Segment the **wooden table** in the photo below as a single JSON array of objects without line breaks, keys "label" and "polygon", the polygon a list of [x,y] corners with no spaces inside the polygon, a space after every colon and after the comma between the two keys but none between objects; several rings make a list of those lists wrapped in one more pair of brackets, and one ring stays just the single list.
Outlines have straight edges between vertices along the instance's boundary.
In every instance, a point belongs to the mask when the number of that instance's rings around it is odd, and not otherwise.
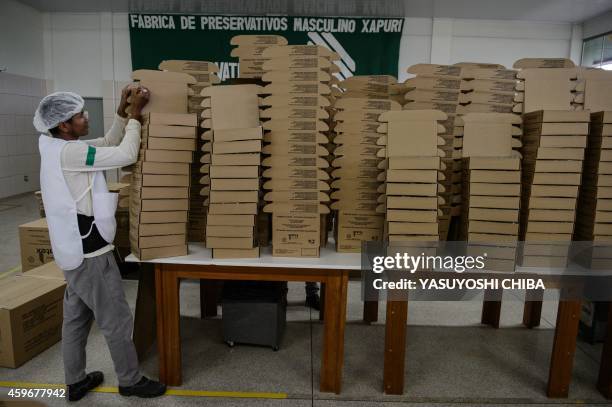
[{"label": "wooden table", "polygon": [[[181,359],[179,281],[183,279],[295,281],[319,282],[325,285],[324,331],[321,361],[320,387],[321,391],[340,393],[344,352],[344,332],[346,315],[348,276],[350,270],[359,270],[361,266],[361,258],[359,254],[336,253],[332,248],[322,248],[320,258],[288,258],[272,257],[269,250],[263,247],[261,257],[254,259],[212,259],[210,250],[199,244],[189,244],[189,255],[177,257],[151,260],[145,263],[154,263],[156,302],[156,329],[159,357],[159,376],[161,381],[172,386],[179,386],[182,382],[182,364]],[[139,262],[138,259],[131,255],[125,261]]]}]

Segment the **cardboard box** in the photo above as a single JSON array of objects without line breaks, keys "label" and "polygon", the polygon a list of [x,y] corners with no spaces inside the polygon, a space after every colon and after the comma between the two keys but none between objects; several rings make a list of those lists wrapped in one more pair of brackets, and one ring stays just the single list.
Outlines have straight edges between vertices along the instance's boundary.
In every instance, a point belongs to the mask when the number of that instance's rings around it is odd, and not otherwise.
[{"label": "cardboard box", "polygon": [[157,150],[196,151],[196,146],[195,139],[178,138],[160,137],[149,137],[145,140],[143,140],[143,146],[148,149]]},{"label": "cardboard box", "polygon": [[189,199],[144,199],[140,201],[140,209],[142,212],[161,211],[187,211],[189,208]]},{"label": "cardboard box", "polygon": [[259,192],[258,190],[252,191],[219,191],[211,189],[210,194],[210,203],[247,203],[251,202],[256,203],[258,202]]},{"label": "cardboard box", "polygon": [[214,130],[214,142],[226,142],[248,140],[261,140],[263,137],[263,130],[261,126],[256,127],[246,128],[233,128]]},{"label": "cardboard box", "polygon": [[217,178],[259,178],[259,166],[218,166],[214,165],[210,167],[210,176],[211,180]]},{"label": "cardboard box", "polygon": [[206,247],[216,249],[214,248],[237,249],[252,249],[254,245],[254,241],[252,236],[242,237],[213,237],[207,235],[206,240]]},{"label": "cardboard box", "polygon": [[138,259],[143,260],[151,260],[159,258],[163,258],[179,256],[183,256],[188,254],[188,246],[185,244],[181,245],[173,246],[162,247],[146,248],[136,248],[132,247],[132,251]]},{"label": "cardboard box", "polygon": [[578,186],[568,186],[546,185],[533,185],[531,189],[531,197],[561,197],[576,198],[578,195]]},{"label": "cardboard box", "polygon": [[509,209],[519,209],[520,200],[519,196],[507,196],[501,197],[499,196],[471,195],[469,199],[469,208],[486,208]]},{"label": "cardboard box", "polygon": [[0,279],[0,325],[2,332],[0,339],[0,367],[17,368],[60,340],[63,317],[63,297],[66,284],[62,279],[33,277],[25,276],[10,276]]},{"label": "cardboard box", "polygon": [[185,187],[142,187],[138,186],[139,195],[141,199],[185,199],[189,198],[189,188]]},{"label": "cardboard box", "polygon": [[213,214],[209,214],[207,218],[207,225],[214,226],[251,226],[255,225],[255,216],[251,215],[229,215]]},{"label": "cardboard box", "polygon": [[254,234],[254,226],[241,226],[215,225],[207,225],[206,230],[206,237],[232,237],[241,238],[248,237],[253,238]]},{"label": "cardboard box", "polygon": [[210,203],[208,206],[209,210],[208,212],[208,216],[220,214],[221,215],[256,215],[258,212],[257,207],[257,203],[251,203]]},{"label": "cardboard box", "polygon": [[221,142],[213,141],[212,145],[212,149],[213,155],[220,154],[245,153],[258,153],[262,151],[262,144],[261,140],[243,140],[241,141],[237,141]]},{"label": "cardboard box", "polygon": [[473,220],[491,221],[506,222],[519,222],[519,214],[518,210],[514,209],[503,209],[481,208],[469,208],[469,218],[470,222]]},{"label": "cardboard box", "polygon": [[260,186],[260,182],[258,178],[236,179],[230,179],[216,178],[211,180],[210,189],[216,191],[258,191]]},{"label": "cardboard box", "polygon": [[532,232],[541,233],[558,233],[569,234],[573,233],[574,227],[574,223],[572,222],[548,221],[544,222],[540,221],[534,221],[529,219],[527,226],[528,233]]},{"label": "cardboard box", "polygon": [[135,237],[136,233],[139,237],[148,236],[171,235],[178,235],[186,232],[187,228],[187,223],[159,223],[141,224],[130,222],[132,227],[130,229]]},{"label": "cardboard box", "polygon": [[42,218],[34,221],[23,224],[19,226],[19,234],[22,270],[24,272],[53,260],[53,255],[51,246],[46,218]]},{"label": "cardboard box", "polygon": [[[173,125],[150,124],[143,128],[143,135],[147,138],[168,138],[177,139],[179,138],[193,140],[196,138],[196,129],[197,123],[193,123],[193,127],[189,126]],[[195,118],[195,115],[189,115],[191,122],[191,117]],[[156,113],[151,115],[156,118]]]},{"label": "cardboard box", "polygon": [[144,161],[148,161],[170,163],[189,163],[193,162],[193,151],[184,151],[162,150],[148,150],[144,150]]},{"label": "cardboard box", "polygon": [[292,257],[316,257],[319,255],[320,237],[320,218],[319,214],[297,214],[277,211],[272,214],[272,227],[273,231],[272,236],[273,256]]},{"label": "cardboard box", "polygon": [[65,277],[63,271],[59,267],[54,261],[51,261],[42,265],[23,272],[25,276],[32,277],[53,279],[63,281],[65,281]]},{"label": "cardboard box", "polygon": [[169,175],[190,175],[190,163],[169,163],[151,162],[145,161],[143,162],[138,162],[134,165],[133,169],[135,173],[146,174]]},{"label": "cardboard box", "polygon": [[188,223],[188,211],[171,211],[149,212],[139,212],[134,210],[130,207],[130,216],[135,218],[133,219],[141,224],[152,223]]},{"label": "cardboard box", "polygon": [[141,236],[130,236],[131,245],[140,249],[151,248],[158,248],[163,247],[185,245],[186,243],[186,234],[184,230],[183,233],[174,235]]},{"label": "cardboard box", "polygon": [[183,175],[170,175],[148,174],[141,174],[133,173],[133,182],[144,187],[189,187],[190,177]]}]

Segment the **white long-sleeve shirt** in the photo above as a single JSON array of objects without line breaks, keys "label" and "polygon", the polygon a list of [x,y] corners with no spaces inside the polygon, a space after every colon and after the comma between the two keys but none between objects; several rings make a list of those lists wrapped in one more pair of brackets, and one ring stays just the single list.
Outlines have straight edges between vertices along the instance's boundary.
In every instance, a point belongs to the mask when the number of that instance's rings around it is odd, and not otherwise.
[{"label": "white long-sleeve shirt", "polygon": [[[61,154],[61,163],[64,176],[73,199],[77,200],[90,186],[93,180],[93,175],[95,171],[114,169],[133,164],[137,159],[140,146],[141,123],[133,119],[127,120],[115,114],[115,119],[110,129],[104,137],[88,140],[83,140],[83,143],[67,143],[63,148]],[[76,204],[78,213],[88,216],[93,216],[93,206],[91,189]],[[114,248],[111,244],[94,252],[85,255],[85,257],[94,257],[109,251]]]}]

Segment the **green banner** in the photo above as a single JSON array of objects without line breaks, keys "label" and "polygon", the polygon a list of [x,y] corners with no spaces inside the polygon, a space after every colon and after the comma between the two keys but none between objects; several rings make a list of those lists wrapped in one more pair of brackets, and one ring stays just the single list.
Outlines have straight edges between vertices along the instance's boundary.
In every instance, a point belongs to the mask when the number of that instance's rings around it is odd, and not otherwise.
[{"label": "green banner", "polygon": [[398,68],[399,49],[404,20],[400,18],[371,18],[256,16],[188,15],[174,14],[129,14],[129,23],[132,65],[133,69],[156,69],[161,61],[168,59],[201,60],[216,62],[220,68],[219,76],[223,79],[238,77],[238,59],[230,56],[231,50],[230,39],[237,35],[260,34],[275,34],[285,36],[291,45],[306,44],[316,44],[325,46],[339,53],[342,59],[339,63],[341,78],[356,75],[385,74],[397,76]]}]

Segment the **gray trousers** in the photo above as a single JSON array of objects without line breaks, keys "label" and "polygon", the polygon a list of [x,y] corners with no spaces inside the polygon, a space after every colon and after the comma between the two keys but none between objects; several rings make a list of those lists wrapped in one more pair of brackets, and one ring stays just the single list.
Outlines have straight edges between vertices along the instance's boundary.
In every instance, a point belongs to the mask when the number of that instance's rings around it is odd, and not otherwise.
[{"label": "gray trousers", "polygon": [[73,384],[86,378],[86,345],[92,322],[94,318],[100,330],[103,334],[108,345],[120,386],[132,386],[141,379],[136,351],[131,337],[133,328],[133,318],[125,298],[120,273],[112,252],[108,252],[96,257],[85,258],[82,264],[74,270],[64,271],[67,286],[64,297],[63,306],[62,347],[66,384]]}]

